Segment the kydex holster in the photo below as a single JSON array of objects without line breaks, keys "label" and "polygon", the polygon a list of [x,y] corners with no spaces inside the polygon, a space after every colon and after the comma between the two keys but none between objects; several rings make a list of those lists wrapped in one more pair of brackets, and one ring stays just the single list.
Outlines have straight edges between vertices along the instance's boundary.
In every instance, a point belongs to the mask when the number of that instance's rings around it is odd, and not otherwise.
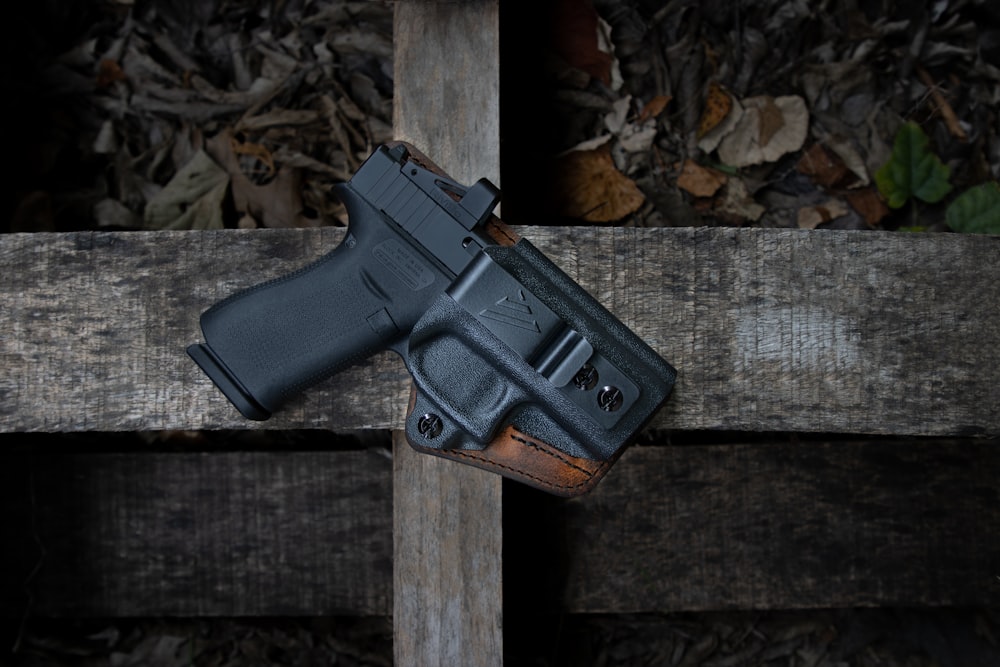
[{"label": "kydex holster", "polygon": [[453,181],[411,144],[394,142],[377,148],[351,179],[335,188],[349,215],[349,231],[340,245],[321,259],[286,276],[241,291],[211,307],[200,317],[205,343],[191,345],[187,351],[244,417],[263,421],[295,395],[382,350],[391,349],[401,355],[413,380],[405,431],[408,442],[417,450],[484,468],[560,496],[576,496],[591,489],[668,398],[676,377],[674,368],[537,249],[492,214],[501,193],[485,178],[468,187]]}]

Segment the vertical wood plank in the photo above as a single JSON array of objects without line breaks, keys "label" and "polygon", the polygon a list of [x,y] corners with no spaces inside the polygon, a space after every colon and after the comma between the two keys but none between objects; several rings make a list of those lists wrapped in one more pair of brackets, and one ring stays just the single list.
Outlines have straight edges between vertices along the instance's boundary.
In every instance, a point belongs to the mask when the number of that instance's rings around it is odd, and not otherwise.
[{"label": "vertical wood plank", "polygon": [[[394,433],[394,605],[394,649],[396,664],[411,666],[430,665],[503,665],[502,590],[501,479],[496,475],[412,451],[401,432]],[[499,4],[494,0],[466,3],[421,2],[416,0],[397,3],[394,20],[395,73],[394,128],[396,138],[411,142],[460,182],[470,183],[484,176],[499,184]]]}]

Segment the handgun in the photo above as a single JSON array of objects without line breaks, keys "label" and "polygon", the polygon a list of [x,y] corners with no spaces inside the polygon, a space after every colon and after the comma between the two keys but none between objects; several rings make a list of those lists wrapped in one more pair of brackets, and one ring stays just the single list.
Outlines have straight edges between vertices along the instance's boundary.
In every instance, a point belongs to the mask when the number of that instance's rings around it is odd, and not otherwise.
[{"label": "handgun", "polygon": [[539,250],[493,213],[500,200],[500,189],[483,177],[469,187],[456,182],[411,143],[396,140],[377,147],[348,181],[333,186],[349,217],[342,243],[321,258],[279,278],[239,291],[209,308],[199,317],[204,342],[190,345],[186,351],[244,417],[264,421],[296,395],[387,348],[400,354],[412,379],[405,428],[406,441],[418,451],[469,464],[559,496],[572,497],[591,490],[669,398],[677,373],[672,366]]}]

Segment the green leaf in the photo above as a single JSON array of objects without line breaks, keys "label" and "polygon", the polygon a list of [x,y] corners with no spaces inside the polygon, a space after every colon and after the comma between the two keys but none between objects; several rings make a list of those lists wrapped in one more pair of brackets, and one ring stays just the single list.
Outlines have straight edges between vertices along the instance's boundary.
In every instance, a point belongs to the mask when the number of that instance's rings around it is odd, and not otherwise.
[{"label": "green leaf", "polygon": [[946,218],[948,226],[956,232],[986,234],[1000,234],[1000,185],[996,182],[988,182],[983,184],[970,188],[957,197],[946,209]]},{"label": "green leaf", "polygon": [[950,180],[950,170],[929,148],[929,140],[919,125],[913,122],[907,122],[901,126],[895,137],[893,150],[889,161],[878,170],[875,175],[877,187],[891,208],[901,208],[912,196],[928,203],[938,203],[951,189]]}]

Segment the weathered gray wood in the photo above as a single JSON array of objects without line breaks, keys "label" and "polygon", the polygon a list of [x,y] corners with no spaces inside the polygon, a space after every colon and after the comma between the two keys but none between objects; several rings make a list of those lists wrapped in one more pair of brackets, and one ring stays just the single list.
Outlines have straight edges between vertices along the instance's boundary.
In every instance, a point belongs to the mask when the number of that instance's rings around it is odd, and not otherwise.
[{"label": "weathered gray wood", "polygon": [[[557,499],[512,483],[504,487],[505,594],[508,628],[535,611],[580,613],[864,606],[1000,606],[1000,447],[988,441],[898,442],[655,446],[631,448],[592,493],[576,500]],[[35,595],[29,612],[36,616],[255,615],[392,614],[391,462],[377,451],[100,453],[65,444],[17,450],[5,435],[0,453],[0,525],[4,526],[4,548],[0,550],[0,613],[18,617],[28,609],[25,587]],[[448,547],[480,566],[466,519],[446,523],[441,507],[460,507],[477,491],[471,478],[456,486],[427,485],[413,502],[425,542],[399,557],[407,568]],[[468,569],[429,580],[449,600],[458,588],[478,589]],[[456,605],[457,624],[494,623]],[[450,637],[467,631],[439,628]]]},{"label": "weathered gray wood", "polygon": [[391,461],[376,451],[305,452],[123,453],[54,453],[43,447],[0,455],[0,517],[4,517],[4,549],[0,550],[0,613],[69,616],[101,616],[390,615],[392,602]]},{"label": "weathered gray wood", "polygon": [[[320,228],[307,235],[250,231],[218,234],[196,232],[21,234],[0,236],[0,368],[0,429],[7,431],[132,431],[194,428],[207,429],[260,427],[241,418],[185,353],[186,344],[202,340],[197,318],[207,307],[237,290],[289,272],[333,249],[343,237],[344,229]],[[323,429],[350,422],[359,428],[385,426],[388,420],[402,419],[403,406],[394,403],[405,387],[405,370],[399,360],[386,354],[345,378],[352,383],[352,400],[343,400],[332,383],[328,392],[313,393],[262,426],[266,428],[287,428],[308,423],[307,414],[325,415],[311,425]],[[391,381],[385,384],[375,379],[387,375]]]},{"label": "weathered gray wood", "polygon": [[503,648],[502,547],[502,524],[501,481],[496,475],[432,456],[417,453],[409,447],[401,430],[394,432],[394,474],[393,478],[394,528],[394,649],[397,664],[431,665],[448,664],[502,665]]},{"label": "weathered gray wood", "polygon": [[[664,355],[680,371],[675,393],[653,425],[663,428],[955,435],[1000,434],[1000,243],[996,237],[934,234],[704,228],[640,229],[518,227],[531,240]],[[205,308],[234,290],[292,270],[337,246],[343,229],[304,230],[4,235],[0,244],[0,431],[142,430],[204,428],[400,428],[410,387],[404,365],[388,352],[313,389],[264,424],[244,421],[188,358],[183,348],[201,337],[196,321]]]},{"label": "weathered gray wood", "polygon": [[[393,613],[395,662],[400,665],[503,665],[502,604],[502,526],[501,479],[495,475],[413,452],[399,431],[394,434],[394,606]],[[397,139],[405,140],[422,149],[453,178],[469,184],[484,176],[499,184],[499,0],[482,0],[471,3],[398,2],[394,17],[394,133]]]},{"label": "weathered gray wood", "polygon": [[1000,441],[912,441],[641,447],[630,449],[591,495],[560,502],[532,492],[506,497],[505,514],[517,517],[518,533],[508,526],[505,559],[508,568],[529,580],[519,591],[533,593],[509,600],[514,612],[538,610],[542,599],[555,602],[552,609],[587,613],[663,610],[774,609],[871,606],[996,606],[1000,601]]}]

